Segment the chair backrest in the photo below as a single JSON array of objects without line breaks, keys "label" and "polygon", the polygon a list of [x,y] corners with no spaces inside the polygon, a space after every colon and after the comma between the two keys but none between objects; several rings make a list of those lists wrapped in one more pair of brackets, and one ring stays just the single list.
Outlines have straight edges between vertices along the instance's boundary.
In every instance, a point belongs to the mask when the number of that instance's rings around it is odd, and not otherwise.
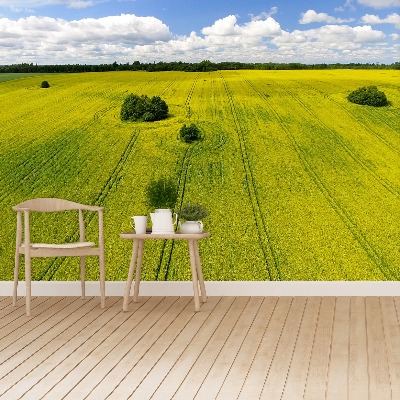
[{"label": "chair backrest", "polygon": [[15,211],[23,211],[27,209],[31,211],[40,212],[54,212],[72,210],[83,210],[98,211],[103,208],[101,207],[81,204],[67,200],[56,198],[35,198],[19,203],[11,208]]}]

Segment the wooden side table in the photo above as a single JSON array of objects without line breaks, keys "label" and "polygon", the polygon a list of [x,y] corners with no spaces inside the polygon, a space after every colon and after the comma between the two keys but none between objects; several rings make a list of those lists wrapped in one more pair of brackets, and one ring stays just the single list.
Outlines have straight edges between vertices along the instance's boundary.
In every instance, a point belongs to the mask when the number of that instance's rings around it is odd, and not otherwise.
[{"label": "wooden side table", "polygon": [[120,238],[134,241],[127,281],[124,295],[123,306],[123,311],[127,311],[128,307],[129,295],[132,283],[134,270],[136,265],[136,274],[133,298],[134,302],[138,302],[140,280],[144,246],[145,240],[152,239],[152,240],[163,239],[187,240],[188,244],[191,268],[194,296],[195,311],[199,311],[200,307],[199,288],[200,283],[201,297],[202,302],[206,302],[206,292],[204,282],[197,241],[210,236],[210,232],[205,232],[193,234],[174,233],[162,234],[151,233],[139,234],[134,233],[124,233],[120,234]]}]

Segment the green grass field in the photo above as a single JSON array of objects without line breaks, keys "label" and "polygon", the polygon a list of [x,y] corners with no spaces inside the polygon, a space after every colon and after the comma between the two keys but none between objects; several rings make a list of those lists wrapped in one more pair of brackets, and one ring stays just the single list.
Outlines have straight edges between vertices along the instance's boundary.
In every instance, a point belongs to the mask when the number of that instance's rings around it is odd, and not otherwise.
[{"label": "green grass field", "polygon": [[40,73],[0,73],[0,83],[3,82],[16,79],[29,78],[35,76],[44,75]]},{"label": "green grass field", "polygon": [[[199,244],[206,280],[400,280],[400,110],[399,72],[391,70],[329,70],[324,71],[226,71],[207,73],[161,72],[120,72],[44,75],[0,82],[0,202],[3,213],[0,231],[0,280],[12,280],[15,239],[15,216],[10,206],[26,199],[36,197],[60,197],[83,203],[102,205],[105,209],[106,264],[108,280],[126,280],[132,244],[119,238],[119,233],[130,230],[130,216],[151,212],[145,206],[144,190],[151,177],[172,176],[179,185],[179,205],[198,201],[211,211],[204,223],[213,236]],[[156,241],[146,244],[143,275],[146,280],[186,280],[191,278],[185,242]],[[127,123],[120,120],[119,113],[124,97],[129,93],[161,96],[169,104],[170,118],[154,123]],[[79,260],[59,259],[34,260],[33,278],[39,280],[79,280]],[[350,91],[364,85],[375,85],[387,94],[391,107],[375,108],[349,103],[345,98]],[[38,240],[53,234],[65,239],[74,238],[79,230],[66,216],[60,215],[63,228],[56,231],[51,220],[34,220]],[[201,127],[204,141],[189,145],[178,140],[179,127],[192,122]],[[87,279],[98,279],[97,259],[89,260]],[[47,79],[51,88],[41,90],[40,83]],[[95,224],[89,223],[88,235],[95,235]]]}]

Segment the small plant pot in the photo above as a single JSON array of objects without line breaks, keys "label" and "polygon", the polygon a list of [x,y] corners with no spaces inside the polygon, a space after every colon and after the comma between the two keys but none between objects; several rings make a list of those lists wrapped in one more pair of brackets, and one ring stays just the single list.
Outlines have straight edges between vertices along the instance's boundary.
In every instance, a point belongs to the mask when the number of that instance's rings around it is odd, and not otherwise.
[{"label": "small plant pot", "polygon": [[182,223],[180,221],[179,224],[179,229],[180,233],[188,233],[186,234],[195,233],[201,233],[203,230],[203,225],[202,221],[186,221]]}]

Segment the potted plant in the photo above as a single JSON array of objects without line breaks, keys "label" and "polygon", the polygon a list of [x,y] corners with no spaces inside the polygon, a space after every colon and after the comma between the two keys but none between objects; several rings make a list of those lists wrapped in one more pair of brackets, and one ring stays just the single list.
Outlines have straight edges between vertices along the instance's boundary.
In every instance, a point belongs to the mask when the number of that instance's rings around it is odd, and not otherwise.
[{"label": "potted plant", "polygon": [[154,209],[173,209],[177,200],[178,196],[178,192],[176,182],[171,178],[162,177],[155,180],[151,180],[148,185],[146,189],[147,203],[148,206]]},{"label": "potted plant", "polygon": [[170,178],[162,177],[158,179],[150,181],[146,189],[147,203],[148,206],[155,210],[155,212],[150,214],[152,222],[152,233],[174,233],[174,226],[177,221],[177,216],[175,213],[175,221],[172,220],[172,210],[174,207],[178,197],[178,192],[176,182]]},{"label": "potted plant", "polygon": [[183,223],[179,222],[179,231],[182,233],[199,233],[203,231],[203,226],[202,219],[208,216],[209,212],[200,204],[185,204],[182,208],[178,213],[178,217],[184,221]]}]

